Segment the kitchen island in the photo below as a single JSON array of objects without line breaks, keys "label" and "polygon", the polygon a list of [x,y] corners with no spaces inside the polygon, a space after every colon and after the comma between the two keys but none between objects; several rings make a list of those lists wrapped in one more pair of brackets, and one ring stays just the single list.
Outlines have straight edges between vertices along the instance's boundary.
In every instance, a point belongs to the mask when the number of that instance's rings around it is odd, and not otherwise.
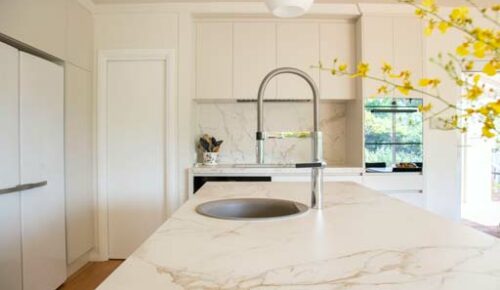
[{"label": "kitchen island", "polygon": [[154,289],[278,289],[429,290],[433,289],[462,290],[500,290],[500,240],[435,215],[354,183],[346,182],[324,183],[324,197],[325,207],[323,211],[311,210],[303,215],[281,219],[262,221],[236,221],[215,219],[198,215],[194,210],[197,205],[206,201],[238,197],[262,197],[288,199],[308,204],[310,199],[310,183],[245,183],[207,183],[195,196],[186,203],[126,260],[98,289],[103,290]]}]

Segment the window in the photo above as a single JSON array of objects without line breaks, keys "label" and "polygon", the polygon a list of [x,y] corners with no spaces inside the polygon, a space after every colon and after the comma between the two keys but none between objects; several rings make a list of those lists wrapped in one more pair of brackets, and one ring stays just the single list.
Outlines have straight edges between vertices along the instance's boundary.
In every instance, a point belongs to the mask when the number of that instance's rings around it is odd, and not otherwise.
[{"label": "window", "polygon": [[384,98],[373,98],[366,101],[365,108],[365,163],[386,163],[388,167],[397,163],[404,162],[410,162],[419,163],[423,161],[423,116],[418,110],[418,106],[422,104],[422,99]]}]

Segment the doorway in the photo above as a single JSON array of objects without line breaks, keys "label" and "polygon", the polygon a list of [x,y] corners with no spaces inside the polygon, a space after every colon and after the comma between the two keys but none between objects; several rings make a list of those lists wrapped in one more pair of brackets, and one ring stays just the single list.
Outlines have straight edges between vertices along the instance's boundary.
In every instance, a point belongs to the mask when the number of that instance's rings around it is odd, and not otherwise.
[{"label": "doorway", "polygon": [[177,141],[176,132],[177,124],[174,69],[174,52],[170,50],[113,50],[99,52],[97,116],[98,124],[98,247],[100,260],[126,258],[165,221],[169,214],[169,198],[173,198],[176,187]]},{"label": "doorway", "polygon": [[[461,215],[465,222],[475,227],[500,237],[500,145],[497,138],[486,139],[481,136],[481,130],[482,126],[479,124],[472,124],[468,129],[467,133],[463,134],[462,139],[462,158],[463,162],[462,169],[462,205]],[[481,76],[481,82],[485,87],[485,91],[491,89],[493,93],[489,96],[497,99],[500,94],[500,73],[492,77],[479,73]]]}]

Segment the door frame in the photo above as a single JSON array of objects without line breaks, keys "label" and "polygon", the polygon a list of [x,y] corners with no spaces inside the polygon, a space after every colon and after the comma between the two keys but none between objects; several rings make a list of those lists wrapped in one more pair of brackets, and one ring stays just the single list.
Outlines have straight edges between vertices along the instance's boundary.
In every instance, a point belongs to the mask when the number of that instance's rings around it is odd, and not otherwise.
[{"label": "door frame", "polygon": [[109,259],[108,222],[108,185],[107,174],[108,162],[107,149],[108,143],[107,121],[108,115],[107,76],[108,62],[116,61],[159,60],[165,63],[165,131],[165,172],[169,172],[165,176],[165,190],[164,219],[168,218],[173,212],[177,197],[178,154],[178,136],[177,125],[178,121],[177,108],[177,94],[175,49],[134,49],[132,50],[99,50],[97,61],[97,95],[96,106],[97,134],[96,138],[97,154],[96,159],[97,167],[96,230],[96,248],[92,256],[92,260],[104,261]]}]

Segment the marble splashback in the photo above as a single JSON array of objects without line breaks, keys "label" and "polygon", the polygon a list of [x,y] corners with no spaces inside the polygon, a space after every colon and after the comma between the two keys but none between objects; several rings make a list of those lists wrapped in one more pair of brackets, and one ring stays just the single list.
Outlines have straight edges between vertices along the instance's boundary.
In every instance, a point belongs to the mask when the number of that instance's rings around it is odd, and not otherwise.
[{"label": "marble splashback", "polygon": [[[198,103],[196,107],[197,129],[198,136],[206,133],[224,141],[220,152],[219,163],[255,163],[255,137],[257,118],[256,103]],[[345,121],[346,105],[341,103],[320,103],[320,126],[324,136],[324,157],[328,165],[343,165],[345,160]],[[311,103],[265,103],[264,108],[264,129],[268,131],[287,131],[312,130],[313,116]],[[266,140],[265,147],[265,157],[266,163],[306,162],[311,160],[311,139],[285,139],[283,140]]]}]

